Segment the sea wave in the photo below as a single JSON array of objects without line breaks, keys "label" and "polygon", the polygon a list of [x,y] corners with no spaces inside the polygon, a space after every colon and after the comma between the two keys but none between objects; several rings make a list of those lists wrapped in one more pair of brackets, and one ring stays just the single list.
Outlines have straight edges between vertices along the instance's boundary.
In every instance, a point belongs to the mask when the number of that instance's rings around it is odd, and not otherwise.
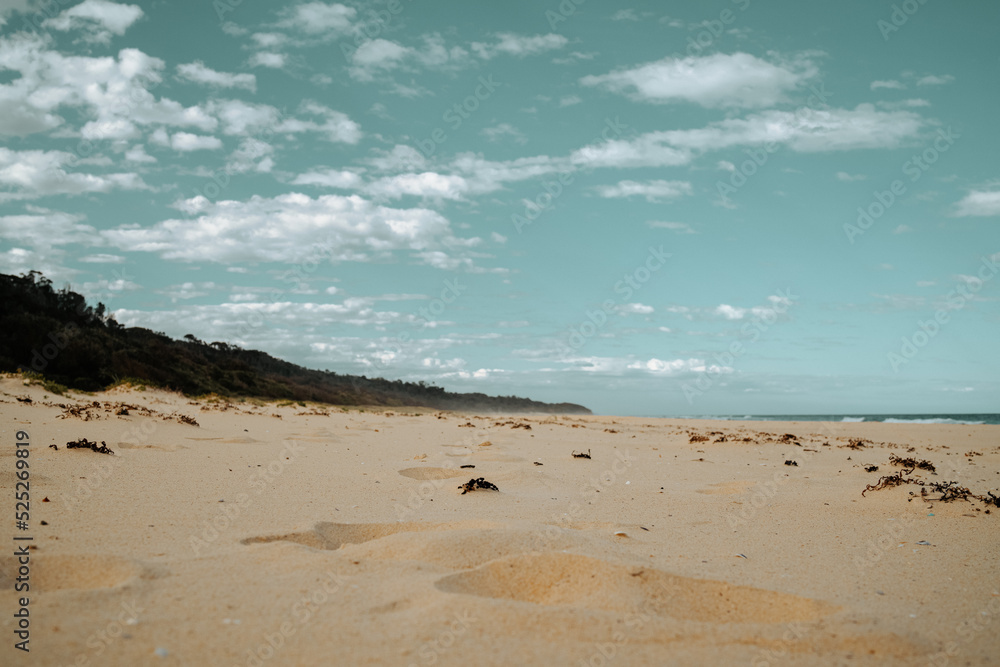
[{"label": "sea wave", "polygon": [[849,423],[864,422],[866,418],[862,417],[854,417],[846,416],[841,419],[841,422]]},{"label": "sea wave", "polygon": [[886,423],[913,424],[945,424],[968,425],[979,425],[987,423],[982,421],[969,421],[946,418],[907,419],[895,418],[887,418],[882,421]]}]

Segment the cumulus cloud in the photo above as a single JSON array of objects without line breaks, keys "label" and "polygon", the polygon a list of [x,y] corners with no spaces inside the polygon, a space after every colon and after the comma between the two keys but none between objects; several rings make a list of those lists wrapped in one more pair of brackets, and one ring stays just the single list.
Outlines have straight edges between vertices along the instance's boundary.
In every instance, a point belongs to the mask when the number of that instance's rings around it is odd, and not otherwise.
[{"label": "cumulus cloud", "polygon": [[170,138],[170,147],[179,152],[190,152],[200,150],[215,150],[223,148],[221,140],[216,137],[191,134],[186,132],[176,132]]},{"label": "cumulus cloud", "polygon": [[27,214],[0,216],[0,236],[7,241],[30,246],[37,250],[50,249],[54,246],[70,244],[80,246],[94,245],[98,239],[96,229],[89,225],[81,224],[85,216],[29,206]]},{"label": "cumulus cloud", "polygon": [[116,190],[150,189],[136,173],[119,173],[97,174],[67,171],[66,166],[73,163],[77,156],[66,152],[34,150],[15,151],[0,146],[0,201],[33,198],[52,195],[69,195]]},{"label": "cumulus cloud", "polygon": [[281,53],[269,52],[264,51],[255,53],[249,59],[248,64],[252,67],[262,67],[274,69],[280,69],[284,67],[287,60],[287,56]]},{"label": "cumulus cloud", "polygon": [[242,88],[256,92],[256,75],[246,73],[235,74],[216,71],[206,66],[199,60],[192,63],[177,65],[178,75],[184,80],[203,85],[219,88]]},{"label": "cumulus cloud", "polygon": [[127,5],[115,3],[108,0],[85,0],[80,3],[45,21],[43,27],[61,31],[82,30],[85,34],[84,39],[91,42],[108,43],[113,36],[122,36],[128,28],[143,16],[143,10],[135,5]]},{"label": "cumulus cloud", "polygon": [[971,190],[963,199],[958,202],[957,207],[956,215],[960,217],[973,216],[996,216],[1000,215],[1000,190]]},{"label": "cumulus cloud", "polygon": [[301,31],[308,35],[318,35],[326,33],[341,34],[348,34],[352,28],[352,22],[357,14],[357,9],[338,3],[327,3],[315,1],[303,3],[284,10],[282,19],[277,23],[277,27]]},{"label": "cumulus cloud", "polygon": [[422,252],[447,249],[459,243],[452,237],[449,222],[438,213],[424,208],[403,209],[380,206],[358,196],[325,195],[315,198],[292,192],[271,198],[255,196],[248,200],[212,202],[201,196],[179,202],[175,206],[194,218],[165,220],[149,227],[121,227],[100,233],[108,243],[122,250],[153,252],[166,259],[190,262],[215,262],[225,264],[248,262],[297,262],[308,256],[318,256],[317,261],[366,261],[398,251]]},{"label": "cumulus cloud", "polygon": [[330,168],[323,168],[298,175],[291,183],[293,185],[309,185],[332,188],[345,189],[356,189],[361,185],[362,181],[360,176],[356,173],[344,170],[338,170]]},{"label": "cumulus cloud", "polygon": [[398,69],[412,71],[417,67],[440,69],[455,69],[469,64],[469,54],[464,48],[456,46],[448,47],[443,37],[437,34],[423,35],[422,44],[418,47],[407,46],[382,38],[373,39],[365,42],[351,54],[351,66],[348,71],[353,78],[360,81],[371,81],[379,76]]},{"label": "cumulus cloud", "polygon": [[685,57],[681,59],[671,57],[602,75],[592,75],[581,78],[581,83],[586,86],[596,86],[627,95],[639,101],[665,103],[684,101],[711,108],[736,107],[760,108],[773,105],[786,99],[786,94],[816,76],[819,70],[807,55],[799,55],[789,59],[774,58],[774,63],[745,53]]},{"label": "cumulus cloud", "polygon": [[137,126],[156,125],[191,127],[205,131],[213,131],[218,122],[200,106],[187,107],[167,98],[157,98],[148,90],[161,83],[164,62],[133,48],[122,49],[116,57],[67,56],[50,49],[52,37],[19,33],[0,41],[0,61],[7,70],[17,72],[20,76],[7,84],[0,84],[0,133],[22,135],[56,128],[64,122],[57,112],[61,107],[77,110],[92,118],[79,130],[89,140],[132,139],[139,134]]}]

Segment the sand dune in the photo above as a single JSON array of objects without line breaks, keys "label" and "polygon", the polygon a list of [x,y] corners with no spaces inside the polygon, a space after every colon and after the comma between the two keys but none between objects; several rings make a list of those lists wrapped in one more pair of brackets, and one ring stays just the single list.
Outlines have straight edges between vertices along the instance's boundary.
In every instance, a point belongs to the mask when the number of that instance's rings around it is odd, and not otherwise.
[{"label": "sand dune", "polygon": [[[162,391],[123,391],[97,396],[54,397],[9,377],[0,383],[0,406],[9,443],[0,449],[0,487],[11,500],[14,481],[13,430],[23,429],[31,435],[31,653],[28,661],[6,641],[0,650],[2,664],[79,665],[466,665],[554,664],[563,665],[827,665],[996,664],[1000,656],[1000,510],[974,499],[940,502],[913,484],[860,493],[898,468],[889,455],[930,460],[937,470],[916,469],[911,476],[928,484],[952,479],[979,496],[1000,486],[1000,430],[994,426],[714,422],[595,417],[453,415],[419,410],[355,410],[197,401]],[[16,608],[17,557],[0,556],[0,600],[5,611]],[[64,446],[79,437],[110,444],[114,456]],[[500,488],[462,494],[458,486],[480,476]],[[4,611],[4,636],[13,637],[14,618]],[[144,408],[117,415],[119,402]],[[86,420],[67,408],[86,403]]]}]

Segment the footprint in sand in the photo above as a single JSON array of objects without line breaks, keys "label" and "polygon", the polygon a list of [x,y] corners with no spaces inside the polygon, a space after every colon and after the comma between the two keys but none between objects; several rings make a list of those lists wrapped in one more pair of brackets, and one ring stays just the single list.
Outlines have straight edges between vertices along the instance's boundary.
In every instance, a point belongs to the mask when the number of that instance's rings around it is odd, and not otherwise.
[{"label": "footprint in sand", "polygon": [[581,607],[624,613],[641,607],[657,615],[701,622],[722,623],[781,623],[814,619],[836,612],[839,608],[823,602],[793,595],[716,581],[676,576],[655,569],[615,564],[578,554],[550,552],[532,555],[518,555],[491,561],[475,569],[450,575],[438,580],[436,587],[444,592],[543,605]]},{"label": "footprint in sand", "polygon": [[[138,563],[129,559],[100,555],[41,555],[31,554],[31,588],[41,592],[72,589],[79,590],[91,590],[112,588],[126,584],[143,574],[143,567]],[[13,589],[14,581],[18,574],[19,561],[14,556],[0,557],[0,589]]]}]

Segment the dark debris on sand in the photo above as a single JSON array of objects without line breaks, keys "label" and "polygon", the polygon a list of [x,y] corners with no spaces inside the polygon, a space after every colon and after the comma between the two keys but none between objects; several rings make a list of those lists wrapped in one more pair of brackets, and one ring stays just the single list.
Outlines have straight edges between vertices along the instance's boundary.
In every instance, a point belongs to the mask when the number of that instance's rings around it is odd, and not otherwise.
[{"label": "dark debris on sand", "polygon": [[456,488],[462,489],[462,495],[477,489],[481,489],[499,491],[497,486],[485,480],[483,477],[472,479],[468,482]]},{"label": "dark debris on sand", "polygon": [[66,443],[66,449],[73,449],[78,448],[85,449],[89,449],[97,453],[114,455],[114,452],[107,447],[106,442],[102,441],[99,447],[96,442],[88,441],[85,437],[78,440]]},{"label": "dark debris on sand", "polygon": [[573,458],[587,459],[591,459],[592,457],[589,448],[586,452],[576,452],[575,449],[572,453]]}]

